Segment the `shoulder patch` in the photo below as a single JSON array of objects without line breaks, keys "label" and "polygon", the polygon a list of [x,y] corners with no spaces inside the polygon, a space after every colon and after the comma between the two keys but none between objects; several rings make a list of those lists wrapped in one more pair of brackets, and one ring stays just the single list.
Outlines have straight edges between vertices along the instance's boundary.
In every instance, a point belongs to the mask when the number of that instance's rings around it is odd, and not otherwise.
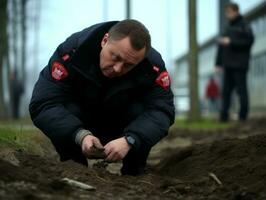
[{"label": "shoulder patch", "polygon": [[163,71],[163,73],[162,71],[158,77],[157,76],[156,83],[164,89],[168,89],[170,85],[170,77],[167,71]]},{"label": "shoulder patch", "polygon": [[53,61],[52,68],[52,77],[56,80],[62,80],[68,77],[68,72],[64,66],[64,65],[56,61],[54,63]]}]

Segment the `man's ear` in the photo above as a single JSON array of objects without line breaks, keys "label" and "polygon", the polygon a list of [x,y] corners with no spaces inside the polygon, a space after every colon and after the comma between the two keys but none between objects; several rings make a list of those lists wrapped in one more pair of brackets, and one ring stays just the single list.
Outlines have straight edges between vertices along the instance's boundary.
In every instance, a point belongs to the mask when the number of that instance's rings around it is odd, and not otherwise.
[{"label": "man's ear", "polygon": [[109,35],[110,34],[106,33],[103,38],[101,42],[101,47],[104,47],[108,41],[109,37]]}]

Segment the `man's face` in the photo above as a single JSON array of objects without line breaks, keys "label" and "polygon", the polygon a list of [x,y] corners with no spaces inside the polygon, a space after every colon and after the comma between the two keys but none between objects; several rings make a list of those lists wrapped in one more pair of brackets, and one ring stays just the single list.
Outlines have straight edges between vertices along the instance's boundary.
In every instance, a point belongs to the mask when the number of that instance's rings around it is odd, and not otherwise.
[{"label": "man's face", "polygon": [[102,49],[100,55],[100,68],[104,76],[105,76],[109,78],[119,77],[127,73],[131,70],[140,62],[144,59],[145,55],[145,48],[144,48],[140,50],[134,50],[131,45],[130,42],[129,37],[116,41],[114,41],[110,39],[108,34],[105,34],[105,35],[101,43]]},{"label": "man's face", "polygon": [[235,19],[238,15],[239,13],[231,8],[229,7],[228,6],[225,10],[225,15],[229,21],[231,21]]}]

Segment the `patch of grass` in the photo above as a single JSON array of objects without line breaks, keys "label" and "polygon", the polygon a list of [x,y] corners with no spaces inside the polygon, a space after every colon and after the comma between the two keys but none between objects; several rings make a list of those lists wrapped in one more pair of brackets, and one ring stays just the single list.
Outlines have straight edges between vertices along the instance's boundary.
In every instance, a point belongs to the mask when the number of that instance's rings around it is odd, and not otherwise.
[{"label": "patch of grass", "polygon": [[232,125],[233,124],[227,123],[221,123],[213,119],[203,119],[199,121],[195,122],[191,122],[186,119],[176,119],[175,123],[173,126],[175,127],[192,130],[210,130],[223,129],[227,129],[231,127]]},{"label": "patch of grass", "polygon": [[9,126],[1,126],[0,129],[0,148],[6,148],[19,149],[23,150],[27,152],[36,153],[41,153],[42,151],[41,144],[48,141],[47,140],[37,129],[33,128],[30,129],[28,128],[24,130],[22,126],[13,127]]},{"label": "patch of grass", "polygon": [[31,138],[33,137],[32,133],[29,134],[28,132],[23,133],[22,130],[20,130],[13,128],[3,127],[1,128],[0,129],[0,145],[3,146],[17,147],[18,148],[28,146],[27,142],[28,143],[30,143]]},{"label": "patch of grass", "polygon": [[20,146],[19,142],[17,140],[18,133],[13,130],[12,130],[8,128],[0,128],[0,146],[3,147],[3,146],[6,147],[15,147],[19,148]]}]

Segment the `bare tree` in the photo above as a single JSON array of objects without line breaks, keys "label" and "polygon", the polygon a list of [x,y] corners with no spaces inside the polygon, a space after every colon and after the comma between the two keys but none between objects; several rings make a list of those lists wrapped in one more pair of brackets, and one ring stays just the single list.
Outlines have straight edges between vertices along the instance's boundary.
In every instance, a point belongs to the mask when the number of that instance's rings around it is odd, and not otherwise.
[{"label": "bare tree", "polygon": [[[38,66],[39,62],[38,64],[39,47],[39,42],[40,24],[41,11],[42,5],[42,1],[40,0],[38,1],[34,1],[35,6],[34,7],[34,11],[35,9],[34,15],[32,21],[34,28],[34,40],[33,53],[34,57],[33,64],[34,66]],[[34,71],[35,75],[37,72]],[[37,69],[36,67],[35,70]]]},{"label": "bare tree", "polygon": [[21,64],[21,53],[20,49],[21,35],[21,25],[20,27],[21,21],[21,1],[15,0],[13,0],[9,2],[11,3],[9,11],[9,15],[10,21],[9,19],[10,31],[9,38],[8,38],[10,45],[10,65],[8,71],[8,78],[9,100],[10,98],[9,104],[10,108],[9,110],[11,111],[9,115],[13,118],[18,118],[18,107],[19,97],[16,95],[18,94],[17,87],[21,87],[19,82],[18,82],[21,69],[20,70]]},{"label": "bare tree", "polygon": [[200,119],[199,101],[198,90],[198,51],[197,38],[197,34],[196,27],[197,29],[196,16],[196,0],[189,0],[189,7],[188,5],[189,11],[189,62],[189,79],[190,99],[190,103],[189,120],[192,121],[196,121]]},{"label": "bare tree", "polygon": [[[0,116],[5,117],[12,116],[14,119],[19,117],[18,111],[19,109],[20,99],[25,88],[26,80],[26,74],[27,54],[28,50],[27,39],[27,32],[28,34],[27,24],[29,20],[29,14],[35,13],[33,19],[35,26],[35,30],[37,36],[39,28],[40,5],[41,1],[17,0],[0,0],[0,22],[1,26],[0,31]],[[28,6],[29,2],[34,3],[35,7],[31,8],[30,13],[28,11]],[[4,94],[9,96],[9,102],[5,105],[4,98]],[[38,44],[37,37],[36,35],[35,43]],[[35,52],[35,46],[33,51],[37,54],[37,51]],[[8,111],[12,111],[9,114]]]},{"label": "bare tree", "polygon": [[21,0],[21,34],[22,40],[21,49],[22,53],[21,58],[21,68],[22,77],[21,75],[23,82],[23,86],[24,88],[26,77],[26,54],[27,50],[26,46],[27,42],[27,29],[26,24],[27,20],[26,9],[26,5],[28,1],[29,0]]},{"label": "bare tree", "polygon": [[131,0],[126,0],[126,19],[130,19],[131,17]]},{"label": "bare tree", "polygon": [[0,117],[6,117],[6,109],[4,99],[4,90],[5,88],[3,86],[3,78],[4,62],[7,61],[8,53],[8,45],[7,40],[8,42],[7,29],[7,20],[8,22],[7,7],[8,3],[7,0],[1,0],[0,3],[0,22],[1,26],[0,31],[0,72]]},{"label": "bare tree", "polygon": [[17,0],[12,0],[11,8],[10,12],[11,10],[10,19],[11,17],[10,24],[11,28],[10,37],[8,38],[12,45],[11,44],[12,54],[12,68],[14,71],[18,70],[18,66],[19,58],[18,53],[19,35],[19,29],[18,25],[19,21],[19,5]]}]

